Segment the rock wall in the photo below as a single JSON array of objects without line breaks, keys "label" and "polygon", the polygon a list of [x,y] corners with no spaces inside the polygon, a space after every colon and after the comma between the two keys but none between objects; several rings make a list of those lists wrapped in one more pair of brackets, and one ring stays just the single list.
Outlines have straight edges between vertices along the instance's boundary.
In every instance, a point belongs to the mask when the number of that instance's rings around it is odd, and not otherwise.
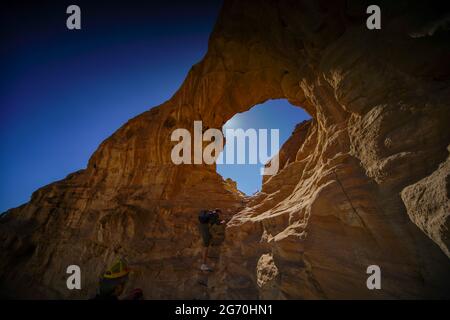
[{"label": "rock wall", "polygon": [[[207,53],[201,62],[193,66],[182,86],[170,100],[132,119],[101,144],[89,161],[87,168],[36,191],[28,204],[8,211],[0,220],[0,289],[3,296],[25,298],[85,298],[94,294],[98,278],[105,266],[119,255],[127,256],[134,269],[129,286],[143,288],[146,298],[271,298],[284,299],[329,298],[450,298],[449,223],[449,184],[448,147],[450,140],[450,76],[447,8],[432,4],[382,2],[382,30],[369,31],[365,26],[367,3],[354,1],[297,1],[226,1],[211,35]],[[172,131],[176,128],[193,129],[193,120],[202,120],[204,127],[219,128],[231,117],[269,99],[286,98],[293,105],[304,108],[314,119],[299,125],[280,151],[280,170],[277,175],[265,179],[261,192],[249,198],[244,197],[216,173],[214,165],[174,165],[170,159]],[[216,271],[209,276],[197,273],[201,247],[196,225],[199,209],[222,207],[228,222],[226,243],[212,252]],[[80,265],[83,273],[83,289],[70,291],[66,287],[66,267],[72,264]],[[382,290],[368,290],[366,268],[374,263],[382,269]]]}]

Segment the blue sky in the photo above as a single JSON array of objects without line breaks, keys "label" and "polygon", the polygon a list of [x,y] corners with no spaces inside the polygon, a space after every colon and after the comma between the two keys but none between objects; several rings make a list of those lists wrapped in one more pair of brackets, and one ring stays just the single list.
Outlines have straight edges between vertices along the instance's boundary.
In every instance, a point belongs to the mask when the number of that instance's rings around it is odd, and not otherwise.
[{"label": "blue sky", "polygon": [[[64,178],[67,174],[85,167],[90,156],[102,141],[109,136],[129,119],[169,99],[181,84],[191,66],[201,60],[207,49],[208,38],[220,9],[221,1],[194,2],[178,1],[167,1],[162,4],[156,4],[151,1],[133,1],[126,4],[110,1],[78,1],[82,14],[82,31],[70,31],[65,28],[66,9],[73,1],[43,1],[28,2],[26,6],[20,2],[9,2],[0,14],[1,29],[0,66],[2,71],[0,81],[0,212],[27,202],[33,191],[49,183]],[[284,102],[274,101],[263,107],[255,107],[251,111],[235,117],[242,119],[242,127],[280,127],[282,137],[287,138],[296,123],[302,121],[302,110],[288,105]],[[254,174],[259,168],[219,167],[219,172],[236,180],[243,191],[251,193],[260,185],[261,176]]]},{"label": "blue sky", "polygon": [[[271,129],[279,129],[279,147],[288,139],[295,127],[295,125],[311,117],[302,109],[293,106],[284,99],[268,100],[264,104],[257,105],[248,111],[236,115],[225,124],[224,129],[229,128],[235,129],[240,128],[246,130],[251,128],[256,129],[268,129],[268,136]],[[238,189],[249,195],[261,189],[262,176],[260,174],[261,164],[249,164],[247,160],[245,165],[239,164],[217,164],[217,171],[224,177],[234,179],[237,183]],[[248,156],[248,146],[245,154]],[[271,152],[274,154],[279,151],[276,150]],[[270,139],[268,143],[270,147]]]},{"label": "blue sky", "polygon": [[126,3],[110,1],[78,1],[82,14],[82,31],[69,31],[66,27],[66,9],[73,1],[57,1],[9,2],[0,13],[1,32],[0,61],[1,76],[0,87],[0,212],[28,201],[33,191],[49,183],[64,178],[67,174],[85,167],[90,156],[102,141],[110,135],[129,119],[169,99],[180,86],[191,66],[201,60],[207,49],[208,38],[220,9],[220,0],[197,3],[181,1],[166,1],[163,5],[148,1],[131,1]]}]

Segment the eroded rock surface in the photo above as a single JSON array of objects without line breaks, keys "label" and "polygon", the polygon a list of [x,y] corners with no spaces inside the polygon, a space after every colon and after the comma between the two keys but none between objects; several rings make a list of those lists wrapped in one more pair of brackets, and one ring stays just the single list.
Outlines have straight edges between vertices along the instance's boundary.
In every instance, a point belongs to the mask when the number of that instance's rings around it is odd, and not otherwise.
[{"label": "eroded rock surface", "polygon": [[[367,3],[350,1],[297,1],[226,1],[211,36],[207,54],[201,62],[193,66],[182,86],[169,101],[132,119],[99,146],[86,168],[35,192],[29,203],[11,210],[1,217],[0,283],[2,295],[24,298],[85,298],[93,295],[101,271],[119,255],[125,255],[134,267],[129,287],[140,286],[148,298],[392,298],[449,297],[450,269],[448,232],[449,185],[448,146],[450,139],[450,80],[448,24],[441,23],[447,8],[414,2],[383,3],[382,30],[370,31],[365,27]],[[265,179],[261,192],[250,198],[244,197],[216,173],[214,165],[174,165],[170,159],[170,134],[176,128],[192,129],[194,120],[202,120],[205,127],[219,128],[231,117],[269,99],[286,98],[291,103],[308,111],[313,119],[299,125],[280,152],[280,170],[277,175]],[[212,207],[223,207],[228,220],[226,244],[216,250],[216,271],[204,281],[198,273],[201,246],[196,227],[198,210]],[[83,290],[68,291],[66,287],[66,266],[79,264],[83,272]],[[368,290],[366,268],[374,263],[382,269],[382,290]]]}]

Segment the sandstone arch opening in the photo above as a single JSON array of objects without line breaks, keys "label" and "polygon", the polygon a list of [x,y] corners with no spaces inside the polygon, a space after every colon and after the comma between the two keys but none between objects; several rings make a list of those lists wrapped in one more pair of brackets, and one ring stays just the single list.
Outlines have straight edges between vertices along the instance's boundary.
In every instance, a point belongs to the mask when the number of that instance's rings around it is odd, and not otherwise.
[{"label": "sandstone arch opening", "polygon": [[[300,124],[311,119],[311,116],[302,108],[291,104],[285,99],[271,99],[252,107],[247,111],[236,114],[223,125],[222,130],[226,135],[226,129],[230,129],[234,130],[238,129],[247,130],[267,130],[269,135],[267,140],[270,140],[270,130],[274,129],[278,130],[279,136],[277,150],[271,150],[270,145],[270,141],[268,141],[268,154],[274,155],[277,154],[283,145],[292,138],[293,133]],[[217,164],[216,169],[219,174],[240,191],[249,196],[254,194],[261,190],[262,182],[270,176],[265,177],[260,174],[260,170],[263,166],[263,163],[250,163],[249,137],[247,137],[245,148],[245,163],[241,164],[237,163],[236,154],[237,145],[233,143],[234,151],[234,163],[227,163]],[[226,159],[226,150],[224,150],[221,155]],[[280,166],[279,170],[283,169]]]}]

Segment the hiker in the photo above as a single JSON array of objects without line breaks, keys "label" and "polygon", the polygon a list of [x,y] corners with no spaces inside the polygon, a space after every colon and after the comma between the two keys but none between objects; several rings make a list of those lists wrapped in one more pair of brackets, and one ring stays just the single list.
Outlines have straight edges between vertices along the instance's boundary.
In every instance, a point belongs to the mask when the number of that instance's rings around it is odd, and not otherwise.
[{"label": "hiker", "polygon": [[[119,296],[123,294],[128,278],[130,270],[125,259],[118,259],[104,274],[100,280],[98,293],[93,300],[119,300]],[[134,289],[132,292],[121,300],[138,300],[142,299],[143,295],[141,289]]]},{"label": "hiker", "polygon": [[204,249],[203,247],[202,262],[200,270],[205,271],[214,271],[207,264],[208,249],[211,243],[212,238],[211,231],[211,227],[215,225],[220,225],[226,222],[220,219],[221,210],[217,208],[212,211],[206,210],[202,210],[199,216],[199,231],[202,237],[203,243]]}]

